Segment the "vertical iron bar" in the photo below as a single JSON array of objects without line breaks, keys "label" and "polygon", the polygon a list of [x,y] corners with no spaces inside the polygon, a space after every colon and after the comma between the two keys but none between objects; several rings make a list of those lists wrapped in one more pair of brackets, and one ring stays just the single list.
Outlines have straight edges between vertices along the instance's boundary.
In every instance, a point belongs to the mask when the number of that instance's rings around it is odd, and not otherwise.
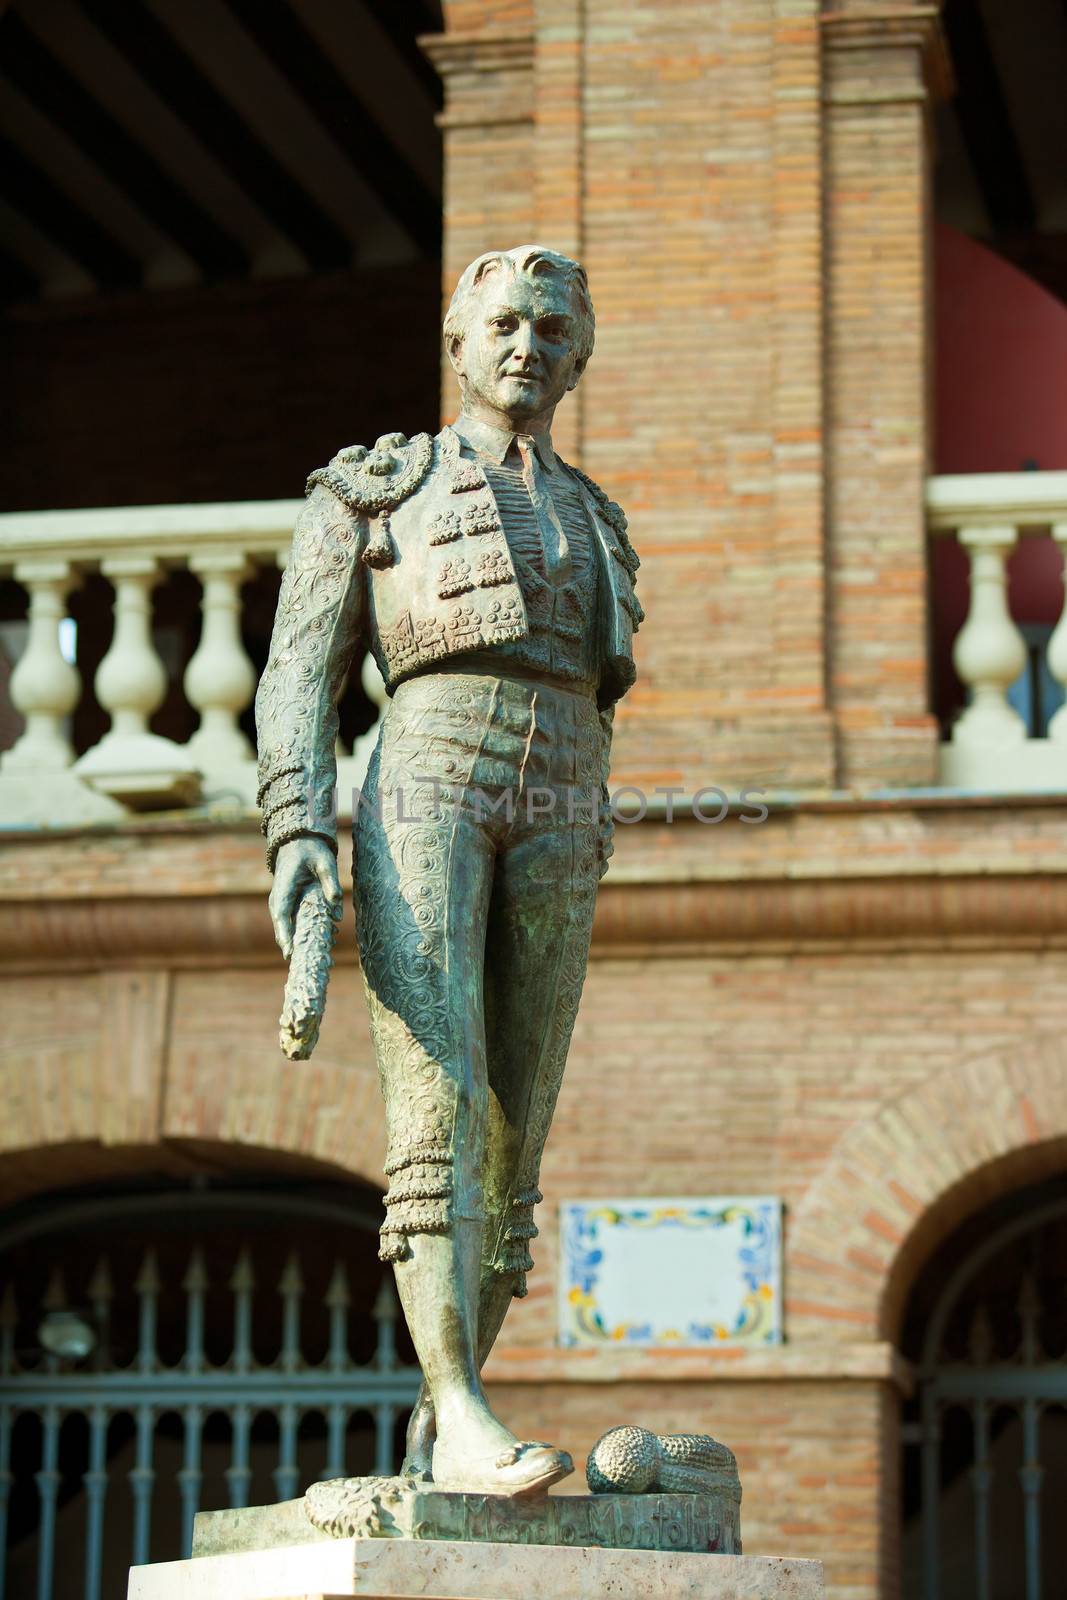
[{"label": "vertical iron bar", "polygon": [[184,1409],[184,1449],[183,1466],[178,1475],[182,1504],[182,1557],[191,1557],[194,1520],[199,1507],[203,1474],[201,1457],[203,1418],[203,1407],[191,1405]]},{"label": "vertical iron bar", "polygon": [[184,1370],[191,1373],[201,1373],[204,1368],[204,1302],[208,1281],[204,1259],[202,1251],[198,1248],[193,1253],[182,1285],[187,1297],[186,1324],[186,1346],[183,1361]]},{"label": "vertical iron bar", "polygon": [[231,1509],[247,1507],[252,1474],[250,1464],[250,1452],[251,1408],[245,1404],[238,1404],[232,1410],[231,1466],[225,1472]]},{"label": "vertical iron bar", "polygon": [[49,1404],[41,1413],[44,1426],[41,1470],[35,1475],[39,1497],[39,1542],[37,1600],[51,1600],[54,1574],[56,1506],[60,1476],[58,1469],[58,1444],[61,1417],[58,1407]]},{"label": "vertical iron bar", "polygon": [[347,1322],[350,1299],[346,1273],[339,1260],[335,1266],[324,1302],[329,1309],[330,1323],[328,1366],[333,1373],[343,1371],[348,1364]]},{"label": "vertical iron bar", "polygon": [[393,1405],[383,1401],[375,1407],[376,1441],[376,1456],[375,1473],[384,1476],[390,1476],[394,1470],[394,1444],[393,1437],[396,1411]]},{"label": "vertical iron bar", "polygon": [[155,1252],[149,1249],[146,1254],[139,1274],[135,1282],[135,1289],[140,1301],[137,1364],[138,1370],[143,1373],[150,1373],[156,1370],[158,1363],[156,1347],[157,1307],[160,1284]]},{"label": "vertical iron bar", "polygon": [[1043,1473],[1039,1460],[1039,1402],[1028,1398],[1023,1404],[1023,1465],[1019,1473],[1023,1491],[1026,1569],[1025,1586],[1025,1600],[1041,1600],[1040,1508],[1040,1495]]},{"label": "vertical iron bar", "polygon": [[250,1370],[252,1359],[251,1331],[252,1327],[252,1298],[255,1282],[251,1259],[246,1248],[239,1253],[229,1285],[234,1295],[234,1333],[231,1363],[235,1372],[243,1374]]},{"label": "vertical iron bar", "polygon": [[11,1439],[15,1412],[13,1406],[3,1405],[0,1409],[0,1600],[4,1600],[7,1545],[7,1525],[9,1501],[13,1475],[10,1469]]},{"label": "vertical iron bar", "polygon": [[940,1600],[939,1514],[940,1510],[940,1419],[938,1403],[932,1384],[927,1383],[922,1396],[921,1492],[922,1508],[922,1546],[923,1600]]},{"label": "vertical iron bar", "polygon": [[143,1404],[136,1407],[136,1449],[135,1464],[129,1475],[134,1503],[134,1520],[132,1565],[148,1563],[150,1550],[151,1500],[155,1474],[152,1464],[154,1439],[154,1414],[151,1406]]},{"label": "vertical iron bar", "polygon": [[105,1498],[108,1481],[106,1466],[106,1449],[109,1412],[102,1406],[94,1406],[89,1413],[90,1429],[89,1467],[83,1480],[86,1497],[86,1519],[85,1600],[100,1600],[102,1577],[103,1537]]},{"label": "vertical iron bar", "polygon": [[341,1403],[334,1402],[329,1405],[327,1415],[328,1432],[327,1447],[327,1458],[324,1474],[326,1479],[346,1476],[346,1431],[347,1415],[345,1407]]},{"label": "vertical iron bar", "polygon": [[[4,1405],[0,1410],[0,1600],[4,1600],[5,1590],[8,1509],[13,1478],[10,1468],[11,1438],[15,1414],[15,1407]],[[9,1282],[6,1286],[0,1304],[0,1374],[9,1378],[14,1374],[14,1344],[18,1313],[13,1285]]]},{"label": "vertical iron bar", "polygon": [[107,1257],[101,1257],[97,1263],[87,1288],[97,1332],[97,1340],[93,1355],[93,1366],[97,1371],[108,1370],[111,1365],[111,1303],[113,1295],[113,1286],[109,1264]]},{"label": "vertical iron bar", "polygon": [[976,1600],[991,1600],[991,1561],[989,1527],[990,1498],[993,1476],[993,1469],[990,1462],[989,1402],[979,1397],[974,1404],[974,1452],[975,1458],[972,1476],[974,1491],[976,1586]]},{"label": "vertical iron bar", "polygon": [[303,1291],[303,1281],[297,1256],[294,1251],[288,1256],[278,1288],[283,1298],[283,1321],[281,1359],[282,1369],[287,1372],[296,1371],[300,1364],[300,1303]]},{"label": "vertical iron bar", "polygon": [[297,1437],[298,1411],[293,1403],[285,1403],[278,1408],[279,1428],[279,1450],[278,1465],[271,1475],[280,1500],[288,1500],[296,1497],[299,1486],[299,1471],[297,1461]]},{"label": "vertical iron bar", "polygon": [[395,1326],[399,1309],[392,1276],[390,1272],[383,1279],[373,1307],[372,1315],[377,1325],[377,1345],[375,1359],[375,1367],[381,1371],[392,1371],[396,1365]]}]

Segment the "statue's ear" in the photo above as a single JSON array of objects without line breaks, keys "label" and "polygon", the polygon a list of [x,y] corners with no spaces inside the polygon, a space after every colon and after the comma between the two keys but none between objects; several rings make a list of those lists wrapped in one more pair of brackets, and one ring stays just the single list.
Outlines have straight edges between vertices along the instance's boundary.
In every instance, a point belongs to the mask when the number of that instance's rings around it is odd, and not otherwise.
[{"label": "statue's ear", "polygon": [[573,391],[577,386],[584,372],[587,363],[585,359],[576,361],[569,381],[567,386],[568,392]]},{"label": "statue's ear", "polygon": [[463,340],[459,334],[452,334],[446,342],[446,350],[451,365],[458,375],[462,375],[462,364]]}]

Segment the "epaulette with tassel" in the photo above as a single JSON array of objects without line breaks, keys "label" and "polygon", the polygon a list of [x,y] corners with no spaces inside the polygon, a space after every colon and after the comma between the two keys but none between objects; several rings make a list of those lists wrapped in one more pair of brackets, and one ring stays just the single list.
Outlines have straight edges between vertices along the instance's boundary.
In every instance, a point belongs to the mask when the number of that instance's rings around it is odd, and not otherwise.
[{"label": "epaulette with tassel", "polygon": [[379,568],[393,565],[395,554],[389,528],[389,512],[395,509],[420,486],[430,468],[433,452],[433,439],[423,432],[409,441],[401,432],[381,436],[372,449],[355,445],[340,451],[327,466],[312,473],[307,482],[307,493],[320,483],[353,511],[377,518],[362,551],[361,558],[366,565]]}]

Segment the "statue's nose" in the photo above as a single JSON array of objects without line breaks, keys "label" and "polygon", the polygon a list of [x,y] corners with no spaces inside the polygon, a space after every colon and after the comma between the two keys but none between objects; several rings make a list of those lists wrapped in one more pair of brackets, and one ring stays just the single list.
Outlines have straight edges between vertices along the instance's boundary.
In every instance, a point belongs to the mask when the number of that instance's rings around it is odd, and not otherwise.
[{"label": "statue's nose", "polygon": [[513,346],[513,356],[528,361],[536,358],[536,351],[532,331],[528,325],[521,325],[516,331]]}]

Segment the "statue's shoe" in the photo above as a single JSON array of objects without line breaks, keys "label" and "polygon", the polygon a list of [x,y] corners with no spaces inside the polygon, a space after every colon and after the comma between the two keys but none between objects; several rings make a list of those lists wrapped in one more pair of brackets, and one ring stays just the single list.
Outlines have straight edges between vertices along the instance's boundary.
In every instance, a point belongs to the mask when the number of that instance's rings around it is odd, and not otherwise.
[{"label": "statue's shoe", "polygon": [[573,1462],[568,1452],[534,1441],[520,1441],[493,1456],[478,1458],[452,1456],[436,1442],[433,1452],[433,1484],[436,1489],[471,1493],[522,1496],[543,1493],[553,1484],[573,1472]]}]

